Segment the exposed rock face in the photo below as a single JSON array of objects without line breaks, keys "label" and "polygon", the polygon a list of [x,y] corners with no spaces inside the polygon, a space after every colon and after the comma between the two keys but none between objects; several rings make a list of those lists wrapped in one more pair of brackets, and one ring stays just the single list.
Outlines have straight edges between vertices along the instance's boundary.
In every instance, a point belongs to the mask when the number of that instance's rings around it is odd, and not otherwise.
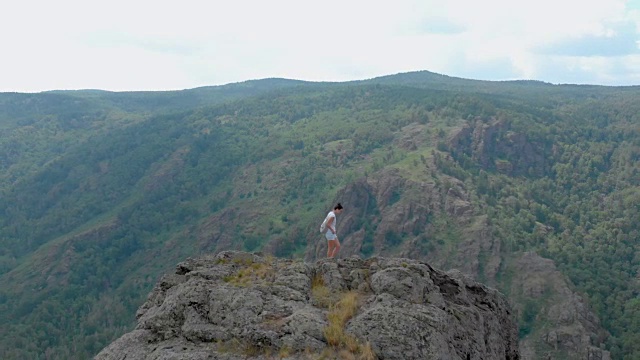
[{"label": "exposed rock face", "polygon": [[230,249],[233,245],[233,237],[224,226],[220,226],[220,224],[232,224],[239,217],[236,209],[232,208],[228,208],[213,216],[201,226],[197,235],[198,239],[198,246],[202,249],[218,250],[221,249]]},{"label": "exposed rock face", "polygon": [[[399,237],[417,237],[428,230],[430,221],[436,213],[448,212],[452,216],[457,212],[471,216],[471,205],[459,196],[458,180],[451,178],[452,190],[450,194],[442,192],[439,186],[433,182],[419,182],[408,180],[395,168],[383,172],[375,177],[360,179],[350,184],[340,191],[336,198],[349,208],[338,219],[339,234],[349,234],[341,239],[342,246],[341,254],[346,257],[364,252],[363,248],[368,240],[377,254],[389,254],[388,250],[402,244],[390,241],[390,233]],[[310,248],[306,255],[307,260],[323,257],[326,252],[326,243],[318,242],[315,248]],[[411,256],[406,251],[415,247],[408,241],[400,252],[405,256]],[[363,219],[371,219],[370,224],[363,223]],[[368,231],[370,239],[365,239]]]},{"label": "exposed rock face", "polygon": [[[488,217],[474,214],[470,193],[462,182],[452,178],[447,179],[446,190],[434,183],[421,183],[405,178],[395,171],[385,171],[372,178],[358,180],[346,187],[336,197],[350,208],[338,218],[338,231],[344,235],[339,257],[345,258],[361,252],[368,238],[374,248],[373,254],[394,255],[428,261],[435,266],[445,269],[455,268],[474,279],[478,279],[492,286],[502,286],[510,290],[509,298],[521,315],[527,312],[527,323],[520,322],[521,329],[534,328],[534,332],[526,334],[520,345],[523,358],[532,359],[545,358],[608,359],[609,353],[599,347],[607,336],[586,300],[574,290],[570,280],[557,270],[553,261],[530,254],[512,260],[504,254],[501,241],[495,236]],[[445,216],[450,221],[445,228],[456,232],[459,241],[450,244],[448,249],[444,246],[429,247],[425,254],[423,242],[433,245],[435,223],[431,219]],[[326,241],[318,241],[307,253],[308,260],[323,256],[326,251]],[[388,233],[403,234],[403,241],[397,244],[389,243]],[[535,231],[543,235],[549,233],[553,229],[538,222]],[[368,216],[372,219],[369,223],[362,223]],[[506,277],[514,279],[507,285]]]},{"label": "exposed rock face", "polygon": [[[500,241],[494,237],[485,215],[475,215],[470,195],[462,181],[445,175],[447,186],[432,181],[419,182],[407,179],[397,170],[388,170],[370,178],[354,181],[339,192],[335,202],[340,201],[349,208],[338,217],[338,233],[346,235],[340,238],[342,247],[339,256],[346,257],[363,253],[369,255],[364,249],[368,240],[373,250],[371,254],[390,255],[426,260],[441,268],[455,268],[474,278],[486,280],[492,285],[495,275],[501,266]],[[443,253],[442,247],[437,244],[434,234],[438,230],[432,220],[438,217],[448,219],[449,223],[445,228],[460,229],[459,239],[455,246],[455,253]],[[326,244],[321,235],[314,233],[308,238],[316,238],[315,246],[309,247],[306,256],[308,262],[326,255]],[[403,242],[393,243],[394,237],[389,235],[396,235],[398,240],[401,236]],[[363,223],[363,219],[370,219],[369,223]],[[479,260],[482,256],[484,264]]]},{"label": "exposed rock face", "polygon": [[521,343],[523,359],[535,359],[543,356],[551,358],[604,360],[610,359],[609,352],[598,347],[606,339],[607,335],[600,325],[599,320],[582,297],[569,288],[568,281],[556,268],[552,260],[542,258],[533,252],[528,252],[516,260],[513,266],[514,276],[512,283],[512,298],[520,298],[519,304],[530,304],[528,309],[517,306],[518,312],[526,311],[530,321],[541,320],[535,331],[524,338]]},{"label": "exposed rock face", "polygon": [[[373,352],[378,359],[519,359],[517,328],[508,303],[500,293],[473,281],[458,272],[446,273],[432,268],[425,263],[407,259],[386,258],[321,260],[314,264],[269,258],[242,252],[224,252],[217,255],[188,260],[178,265],[176,272],[161,279],[137,314],[138,324],[135,330],[121,337],[97,355],[95,359],[256,359],[279,358],[300,359],[315,358],[322,353],[327,358],[352,358],[356,355],[371,358]],[[335,322],[327,315],[341,306],[339,301],[345,294],[357,294],[355,311],[341,326],[345,337],[357,339],[356,346],[336,345],[328,346],[327,328]]]},{"label": "exposed rock face", "polygon": [[488,122],[477,120],[473,123],[469,123],[451,135],[448,141],[448,145],[453,153],[464,153],[468,155],[485,169],[493,169],[511,175],[531,175],[540,176],[544,173],[546,164],[544,153],[541,147],[528,140],[525,134],[512,131],[508,121],[494,119]]}]

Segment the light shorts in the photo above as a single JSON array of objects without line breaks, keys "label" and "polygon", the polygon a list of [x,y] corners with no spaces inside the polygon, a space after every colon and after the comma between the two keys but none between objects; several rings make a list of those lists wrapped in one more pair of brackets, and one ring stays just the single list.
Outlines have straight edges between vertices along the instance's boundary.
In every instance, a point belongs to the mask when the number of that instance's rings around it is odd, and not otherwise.
[{"label": "light shorts", "polygon": [[335,240],[337,237],[334,233],[329,230],[329,231],[326,232],[325,236],[327,240]]}]

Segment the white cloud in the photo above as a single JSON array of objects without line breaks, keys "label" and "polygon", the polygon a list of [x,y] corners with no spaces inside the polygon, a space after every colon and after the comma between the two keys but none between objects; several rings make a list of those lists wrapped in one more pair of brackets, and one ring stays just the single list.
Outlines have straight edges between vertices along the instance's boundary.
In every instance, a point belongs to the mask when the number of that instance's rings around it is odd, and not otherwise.
[{"label": "white cloud", "polygon": [[457,76],[498,80],[522,78],[558,82],[617,84],[639,83],[640,65],[632,47],[640,38],[640,7],[637,0],[550,1],[486,0],[481,2],[469,0],[400,0],[380,4],[363,0],[310,2],[288,0],[217,2],[186,0],[180,2],[115,0],[99,3],[76,0],[28,0],[7,4],[0,15],[0,40],[4,52],[0,59],[0,91],[33,91],[67,88],[98,88],[114,90],[171,89],[217,84],[267,77],[283,77],[310,80],[348,80],[422,69]]}]

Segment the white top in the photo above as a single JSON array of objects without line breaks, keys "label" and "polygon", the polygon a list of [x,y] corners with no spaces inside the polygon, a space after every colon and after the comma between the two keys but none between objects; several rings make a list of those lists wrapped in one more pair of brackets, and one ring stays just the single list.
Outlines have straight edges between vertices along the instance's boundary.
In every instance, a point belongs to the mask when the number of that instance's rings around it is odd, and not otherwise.
[{"label": "white top", "polygon": [[[335,214],[334,211],[330,211],[326,217],[327,231],[332,231],[331,228],[332,228],[335,230],[334,235],[337,231],[336,227],[337,223],[337,219]],[[333,222],[329,225],[329,219],[332,218],[333,218]]]}]

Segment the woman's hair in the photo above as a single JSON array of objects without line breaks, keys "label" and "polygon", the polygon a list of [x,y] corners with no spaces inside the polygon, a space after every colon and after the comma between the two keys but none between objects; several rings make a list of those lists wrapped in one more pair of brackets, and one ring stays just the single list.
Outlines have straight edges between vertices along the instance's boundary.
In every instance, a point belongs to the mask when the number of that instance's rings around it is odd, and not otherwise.
[{"label": "woman's hair", "polygon": [[342,205],[339,203],[334,207],[334,210],[339,210],[343,209]]}]

